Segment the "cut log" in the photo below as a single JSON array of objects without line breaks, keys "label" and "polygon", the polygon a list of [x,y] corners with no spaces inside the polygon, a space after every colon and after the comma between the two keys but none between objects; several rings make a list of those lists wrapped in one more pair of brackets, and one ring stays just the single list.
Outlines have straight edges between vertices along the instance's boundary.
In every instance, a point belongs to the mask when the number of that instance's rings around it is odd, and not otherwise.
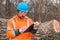
[{"label": "cut log", "polygon": [[52,22],[54,30],[56,31],[54,32],[60,32],[60,26],[58,21],[57,20],[53,20]]}]

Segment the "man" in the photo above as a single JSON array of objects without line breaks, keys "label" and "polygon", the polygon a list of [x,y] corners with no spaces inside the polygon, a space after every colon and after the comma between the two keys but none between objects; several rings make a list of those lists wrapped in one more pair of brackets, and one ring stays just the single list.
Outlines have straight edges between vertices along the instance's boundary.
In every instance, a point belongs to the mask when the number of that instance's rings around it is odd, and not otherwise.
[{"label": "man", "polygon": [[9,19],[7,25],[7,37],[11,39],[12,40],[30,40],[33,34],[35,34],[38,28],[39,24],[39,22],[33,22],[33,20],[26,16],[26,15],[28,11],[28,5],[24,2],[20,2],[17,6],[16,8],[18,12],[18,14],[14,16],[12,17],[14,18]]}]

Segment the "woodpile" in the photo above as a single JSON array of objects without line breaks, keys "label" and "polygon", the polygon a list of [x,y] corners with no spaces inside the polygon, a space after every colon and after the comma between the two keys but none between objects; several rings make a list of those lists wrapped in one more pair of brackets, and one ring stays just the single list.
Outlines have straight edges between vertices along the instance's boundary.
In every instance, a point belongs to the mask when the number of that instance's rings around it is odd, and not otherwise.
[{"label": "woodpile", "polygon": [[47,22],[41,23],[41,24],[36,34],[36,37],[32,39],[35,40],[59,40],[60,38],[59,39],[60,35],[59,37],[60,33],[59,35],[60,31],[60,26],[58,21],[56,20],[52,20]]},{"label": "woodpile", "polygon": [[53,29],[53,31],[58,32],[60,32],[60,26],[58,21],[56,20],[50,20],[52,21],[45,22],[41,24],[39,29],[40,31],[44,31],[45,33],[48,32],[48,31]]},{"label": "woodpile", "polygon": [[[36,36],[30,40],[60,40],[60,35],[59,37],[60,33],[60,26],[58,21],[56,20],[53,20],[49,21],[41,23],[41,24],[36,34],[35,33]],[[5,19],[0,18],[0,40],[8,40],[8,38],[6,36],[6,28],[7,20]],[[3,26],[3,24],[4,24],[4,25]]]},{"label": "woodpile", "polygon": [[6,36],[6,28],[7,20],[9,19],[6,19],[0,18],[0,40],[8,40],[8,38]]}]

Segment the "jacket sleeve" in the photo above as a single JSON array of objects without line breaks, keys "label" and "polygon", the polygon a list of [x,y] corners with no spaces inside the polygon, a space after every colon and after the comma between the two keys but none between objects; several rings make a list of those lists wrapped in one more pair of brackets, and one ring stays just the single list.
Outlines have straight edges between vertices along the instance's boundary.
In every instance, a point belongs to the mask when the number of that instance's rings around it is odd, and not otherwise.
[{"label": "jacket sleeve", "polygon": [[34,22],[31,18],[30,20],[30,24],[31,26]]},{"label": "jacket sleeve", "polygon": [[8,38],[14,38],[16,36],[14,30],[13,29],[13,25],[11,20],[8,20],[7,27],[7,32],[6,33]]}]

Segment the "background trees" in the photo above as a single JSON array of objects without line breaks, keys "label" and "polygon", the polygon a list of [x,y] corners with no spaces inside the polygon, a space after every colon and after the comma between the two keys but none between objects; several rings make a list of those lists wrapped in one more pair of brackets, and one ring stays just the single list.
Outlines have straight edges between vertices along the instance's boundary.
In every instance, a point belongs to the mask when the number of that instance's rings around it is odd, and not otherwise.
[{"label": "background trees", "polygon": [[16,6],[18,3],[22,1],[26,2],[29,6],[29,11],[28,16],[30,17],[35,21],[37,21],[41,19],[42,22],[51,20],[52,19],[57,19],[59,22],[60,16],[60,7],[59,9],[60,5],[60,0],[0,0],[0,17],[3,18],[10,18],[17,13],[15,7],[16,9]]}]

